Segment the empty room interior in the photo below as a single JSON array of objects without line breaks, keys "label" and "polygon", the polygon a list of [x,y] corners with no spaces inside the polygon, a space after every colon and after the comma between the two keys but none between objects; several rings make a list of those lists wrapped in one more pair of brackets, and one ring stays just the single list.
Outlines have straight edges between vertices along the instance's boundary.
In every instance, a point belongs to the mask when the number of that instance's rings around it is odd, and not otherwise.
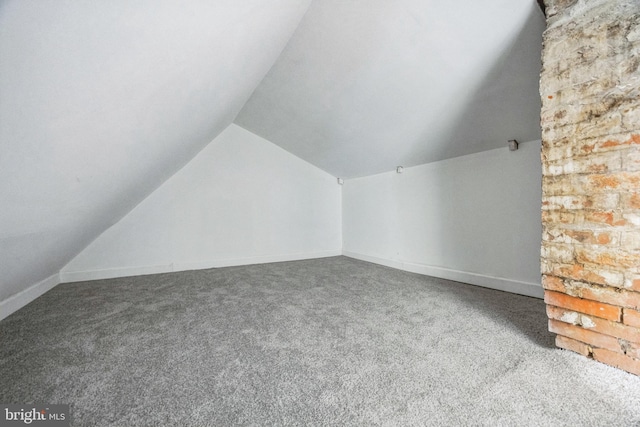
[{"label": "empty room interior", "polygon": [[414,426],[433,425],[640,426],[640,3],[636,0],[482,0],[478,1],[364,0],[154,0],[125,1],[0,0],[0,425],[34,425],[119,426],[354,425]]}]

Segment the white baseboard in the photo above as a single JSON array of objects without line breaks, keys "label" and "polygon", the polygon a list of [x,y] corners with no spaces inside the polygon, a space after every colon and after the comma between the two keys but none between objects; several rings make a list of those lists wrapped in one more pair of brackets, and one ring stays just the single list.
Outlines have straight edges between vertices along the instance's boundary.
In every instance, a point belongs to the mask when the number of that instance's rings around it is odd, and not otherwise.
[{"label": "white baseboard", "polygon": [[258,264],[292,261],[330,257],[343,255],[341,250],[333,250],[331,251],[323,251],[303,253],[283,254],[259,256],[239,258],[230,258],[218,259],[207,261],[198,262],[174,263],[174,271],[180,271],[227,267],[234,266]]},{"label": "white baseboard", "polygon": [[60,275],[57,273],[10,297],[0,303],[0,320],[2,320],[53,288],[60,283]]},{"label": "white baseboard", "polygon": [[179,262],[170,264],[106,269],[81,271],[60,271],[60,278],[63,283],[104,279],[182,271],[224,267],[300,260],[338,256],[342,254],[342,250],[335,250],[331,251],[325,251],[304,253],[284,254],[237,258],[214,259],[205,261],[191,262]]},{"label": "white baseboard", "polygon": [[97,280],[124,277],[145,275],[172,272],[174,271],[172,264],[168,264],[164,265],[153,265],[147,266],[125,267],[98,270],[76,271],[60,271],[60,278],[62,283],[67,283],[85,281]]},{"label": "white baseboard", "polygon": [[342,255],[349,257],[386,266],[406,271],[450,280],[523,295],[538,298],[543,298],[544,292],[541,284],[520,281],[516,280],[473,273],[455,270],[423,264],[405,262],[397,260],[390,260],[368,255],[346,251]]}]

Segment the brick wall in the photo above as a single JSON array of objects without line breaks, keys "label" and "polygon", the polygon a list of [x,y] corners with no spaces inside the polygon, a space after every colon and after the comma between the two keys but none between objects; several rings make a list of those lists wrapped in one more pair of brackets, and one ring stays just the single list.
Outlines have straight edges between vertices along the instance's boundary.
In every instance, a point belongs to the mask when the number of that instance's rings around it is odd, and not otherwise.
[{"label": "brick wall", "polygon": [[548,25],[544,35],[543,65],[540,86],[543,107],[541,114],[542,135],[543,191],[542,211],[543,231],[541,262],[550,331],[556,333],[557,345],[640,376],[640,2],[636,0],[545,0]]}]

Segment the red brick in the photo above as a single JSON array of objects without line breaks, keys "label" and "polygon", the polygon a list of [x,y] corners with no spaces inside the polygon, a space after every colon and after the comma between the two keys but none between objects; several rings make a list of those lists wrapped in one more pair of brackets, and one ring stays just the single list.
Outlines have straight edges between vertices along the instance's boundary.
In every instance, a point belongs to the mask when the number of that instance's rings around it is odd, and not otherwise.
[{"label": "red brick", "polygon": [[622,314],[622,308],[594,301],[578,298],[565,294],[547,290],[544,294],[544,302],[553,306],[566,308],[572,310],[610,320],[620,321]]},{"label": "red brick", "polygon": [[569,229],[564,229],[560,227],[545,226],[543,232],[543,240],[556,243],[573,244],[577,243],[595,245],[606,245],[612,242],[612,241],[617,242],[619,239],[610,232],[606,231],[581,230]]},{"label": "red brick", "polygon": [[640,293],[636,292],[610,288],[606,287],[586,287],[581,289],[581,296],[584,298],[618,306],[636,309],[640,308]]},{"label": "red brick", "polygon": [[640,375],[640,360],[602,348],[593,348],[593,355],[594,359],[606,364],[626,371],[636,375]]},{"label": "red brick", "polygon": [[614,219],[614,213],[609,211],[605,211],[603,212],[590,212],[586,217],[587,220],[593,222],[604,223],[609,225],[613,225]]},{"label": "red brick", "polygon": [[[543,167],[543,174],[546,176],[556,176],[566,174],[573,174],[588,173],[599,174],[616,172],[620,171],[622,164],[622,157],[619,151],[614,152],[609,152],[587,155],[575,155],[570,159],[563,159],[554,161],[544,162]],[[553,146],[557,147],[560,145],[556,144]]]},{"label": "red brick", "polygon": [[599,194],[591,194],[587,195],[586,199],[585,204],[589,209],[596,210],[604,211],[614,209],[618,209],[620,201],[620,195],[616,193],[601,193]]},{"label": "red brick", "polygon": [[640,329],[635,327],[604,319],[595,316],[591,316],[575,311],[553,306],[547,306],[547,314],[549,318],[580,326],[589,330],[623,339],[633,343],[640,343]]},{"label": "red brick", "polygon": [[573,246],[566,244],[557,244],[546,242],[542,242],[541,253],[541,257],[548,260],[554,261],[558,263],[570,263],[574,262],[574,255]]},{"label": "red brick", "polygon": [[596,275],[588,271],[585,271],[582,265],[577,264],[568,265],[558,266],[555,270],[559,276],[570,279],[577,280],[584,280],[596,283],[604,283],[604,278]]},{"label": "red brick", "polygon": [[576,259],[579,263],[588,263],[602,265],[610,267],[617,267],[630,268],[640,265],[640,254],[633,254],[611,249],[607,250],[596,249],[595,247],[581,247],[575,249]]},{"label": "red brick", "polygon": [[617,338],[591,331],[578,326],[573,325],[552,319],[549,319],[549,330],[550,332],[565,336],[584,343],[591,345],[592,347],[603,348],[623,354],[625,353],[620,343]]},{"label": "red brick", "polygon": [[614,148],[618,148],[627,146],[640,144],[640,135],[636,134],[632,134],[629,139],[622,141],[615,140],[611,139],[605,141],[598,144],[596,144],[596,148],[603,149]]},{"label": "red brick", "polygon": [[587,282],[600,285],[607,285],[617,287],[622,287],[624,283],[624,277],[622,273],[608,269],[595,267],[587,268],[580,264],[559,264],[553,269],[554,275],[561,277],[578,281]]},{"label": "red brick", "polygon": [[585,221],[594,223],[599,224],[606,224],[612,226],[622,226],[626,224],[626,220],[620,216],[617,212],[609,211],[586,211],[585,214]]},{"label": "red brick", "polygon": [[614,288],[603,286],[595,286],[578,281],[566,280],[560,280],[550,281],[543,281],[543,286],[548,290],[560,292],[572,296],[616,306],[630,308],[637,310],[640,308],[640,292],[629,291],[624,289]]},{"label": "red brick", "polygon": [[542,180],[542,188],[545,196],[553,197],[557,197],[568,194],[587,194],[586,190],[581,188],[582,184],[572,175],[563,175],[561,176],[544,176]]},{"label": "red brick", "polygon": [[548,196],[544,196],[542,199],[542,210],[562,210],[583,209],[587,207],[591,207],[587,204],[588,199],[586,196],[578,195],[552,195]]},{"label": "red brick", "polygon": [[611,235],[608,233],[598,233],[596,236],[597,243],[603,245],[605,245],[611,242]]},{"label": "red brick", "polygon": [[[566,243],[568,238],[568,242],[589,243],[595,243],[596,239],[593,231],[589,230],[562,230],[561,234],[559,234],[556,238],[551,240],[560,240]],[[566,236],[566,238],[563,237]]]},{"label": "red brick", "polygon": [[589,182],[591,187],[598,188],[618,188],[621,184],[621,177],[614,175],[594,175],[589,177]]},{"label": "red brick", "polygon": [[623,308],[623,322],[624,324],[640,328],[640,312],[632,309],[627,308]]},{"label": "red brick", "polygon": [[572,224],[579,223],[584,221],[585,213],[584,211],[557,211],[543,210],[541,214],[541,219],[544,224],[553,224],[557,223],[562,224]]},{"label": "red brick", "polygon": [[542,285],[544,289],[554,290],[563,292],[564,288],[564,283],[562,279],[558,277],[546,275],[542,275]]},{"label": "red brick", "polygon": [[634,209],[640,209],[640,193],[632,193],[632,194],[625,196],[624,203],[627,208]]},{"label": "red brick", "polygon": [[586,344],[567,337],[561,335],[557,335],[555,341],[557,347],[576,352],[585,356],[591,356],[591,348]]}]

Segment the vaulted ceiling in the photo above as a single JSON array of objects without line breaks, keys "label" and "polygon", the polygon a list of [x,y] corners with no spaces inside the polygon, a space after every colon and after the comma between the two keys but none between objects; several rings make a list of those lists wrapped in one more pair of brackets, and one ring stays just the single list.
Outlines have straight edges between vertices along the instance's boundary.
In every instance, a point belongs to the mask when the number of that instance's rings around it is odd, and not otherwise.
[{"label": "vaulted ceiling", "polygon": [[392,0],[136,0],[83,1],[67,0],[0,0],[0,301],[58,271],[85,246],[134,207],[233,122],[277,144],[335,176],[355,177],[475,152],[505,145],[507,139],[539,139],[539,101],[537,90],[543,17],[534,0],[484,0],[478,1]]},{"label": "vaulted ceiling", "polygon": [[235,120],[237,124],[273,142],[336,176],[350,178],[392,170],[397,165],[411,166],[504,146],[510,138],[526,141],[540,139],[538,81],[541,64],[541,35],[545,27],[544,17],[535,0],[447,0],[314,0],[284,51]]}]

